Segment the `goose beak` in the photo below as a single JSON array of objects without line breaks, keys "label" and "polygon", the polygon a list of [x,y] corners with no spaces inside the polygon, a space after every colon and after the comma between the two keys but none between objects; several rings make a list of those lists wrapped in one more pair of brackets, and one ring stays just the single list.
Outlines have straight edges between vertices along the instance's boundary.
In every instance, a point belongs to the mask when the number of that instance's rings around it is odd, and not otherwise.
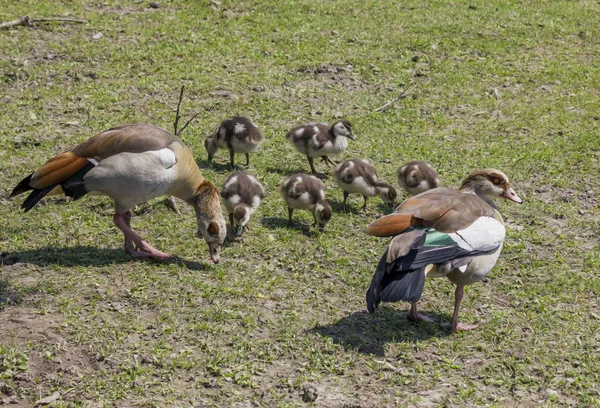
[{"label": "goose beak", "polygon": [[521,204],[523,203],[523,200],[517,195],[513,189],[509,187],[504,192],[502,196],[502,197],[514,202]]},{"label": "goose beak", "polygon": [[350,132],[347,137],[354,141],[356,140],[353,134]]},{"label": "goose beak", "polygon": [[214,264],[218,264],[220,261],[220,252],[221,248],[219,244],[217,243],[212,243],[210,244],[209,245],[210,255],[210,259]]}]

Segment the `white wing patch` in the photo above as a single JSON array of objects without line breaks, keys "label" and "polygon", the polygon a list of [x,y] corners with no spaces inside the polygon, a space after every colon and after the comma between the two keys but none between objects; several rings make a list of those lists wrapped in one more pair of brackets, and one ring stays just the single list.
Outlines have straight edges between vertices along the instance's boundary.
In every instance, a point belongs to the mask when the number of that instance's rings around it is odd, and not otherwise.
[{"label": "white wing patch", "polygon": [[156,151],[154,151],[150,152],[158,157],[165,168],[169,168],[176,164],[176,159],[175,154],[172,150],[168,148],[166,148]]},{"label": "white wing patch", "polygon": [[225,189],[229,188],[231,185],[237,182],[238,177],[237,175],[232,177],[225,183],[224,188]]},{"label": "white wing patch", "polygon": [[304,132],[304,128],[300,128],[295,131],[297,132],[295,132],[297,136],[302,136]]},{"label": "white wing patch", "polygon": [[494,218],[490,217],[480,217],[471,225],[467,228],[448,235],[462,248],[469,251],[490,251],[495,249],[503,243],[505,236],[505,228],[503,224]]},{"label": "white wing patch", "polygon": [[99,161],[93,158],[87,158],[88,162],[92,163],[95,166],[97,166],[99,162]]},{"label": "white wing patch", "polygon": [[238,134],[244,132],[246,129],[244,125],[245,124],[240,123],[236,123],[234,130],[234,133]]}]

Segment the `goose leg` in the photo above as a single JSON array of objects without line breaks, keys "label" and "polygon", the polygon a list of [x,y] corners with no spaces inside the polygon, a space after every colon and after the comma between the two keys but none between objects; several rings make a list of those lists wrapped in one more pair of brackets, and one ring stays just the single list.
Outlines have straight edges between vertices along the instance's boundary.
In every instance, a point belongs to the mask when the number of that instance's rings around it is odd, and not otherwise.
[{"label": "goose leg", "polygon": [[235,153],[232,148],[230,151],[230,164],[233,169],[234,166],[234,157]]},{"label": "goose leg", "polygon": [[362,210],[365,211],[367,207],[367,196],[363,196],[364,200],[364,204],[363,205]]},{"label": "goose leg", "polygon": [[292,226],[292,218],[294,209],[289,207],[288,208],[288,228],[291,228]]},{"label": "goose leg", "polygon": [[249,153],[245,153],[246,158],[246,162],[245,166],[248,167],[250,163]]},{"label": "goose leg", "polygon": [[312,174],[317,174],[316,170],[314,166],[314,162],[312,157],[307,156],[308,161],[311,169]]},{"label": "goose leg", "polygon": [[234,218],[233,213],[231,213],[229,215],[229,219],[232,232],[234,229]]},{"label": "goose leg", "polygon": [[474,329],[478,327],[478,325],[471,325],[458,322],[458,316],[460,304],[464,296],[464,285],[457,285],[455,292],[455,304],[454,311],[451,323],[451,328],[453,332],[460,330],[465,331]]},{"label": "goose leg", "polygon": [[325,157],[325,161],[330,167],[334,167],[337,166],[337,163],[331,159],[327,156],[323,156]]},{"label": "goose leg", "polygon": [[435,320],[426,315],[418,313],[417,308],[417,302],[411,302],[411,307],[409,311],[408,318],[409,320],[414,321],[423,321],[431,323]]},{"label": "goose leg", "polygon": [[[125,213],[118,213],[113,216],[113,220],[116,226],[123,232],[125,239],[125,244],[124,246],[126,253],[142,258],[172,258],[172,256],[152,247],[147,243],[129,227],[131,217],[131,213],[129,211]],[[136,249],[133,248],[133,244],[135,244]]]},{"label": "goose leg", "polygon": [[347,201],[349,194],[349,192],[345,191],[343,193],[343,203],[345,207],[347,205]]}]

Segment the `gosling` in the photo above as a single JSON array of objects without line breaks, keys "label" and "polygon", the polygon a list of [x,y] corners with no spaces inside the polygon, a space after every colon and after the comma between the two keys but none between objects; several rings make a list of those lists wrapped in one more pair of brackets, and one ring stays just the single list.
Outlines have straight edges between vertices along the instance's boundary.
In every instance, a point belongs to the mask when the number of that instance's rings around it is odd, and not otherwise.
[{"label": "gosling", "polygon": [[322,123],[311,122],[307,124],[294,127],[287,133],[286,137],[300,153],[305,154],[308,160],[312,174],[317,174],[313,160],[316,157],[321,157],[324,162],[332,167],[337,164],[327,156],[330,155],[338,155],[343,153],[346,149],[348,145],[348,139],[355,140],[352,131],[352,124],[347,120],[337,120],[330,125]]},{"label": "gosling", "polygon": [[300,173],[291,176],[283,182],[280,189],[281,195],[288,207],[288,227],[292,227],[292,218],[294,209],[304,209],[311,212],[315,221],[314,225],[322,232],[325,226],[332,216],[332,210],[330,205],[325,199],[324,184],[314,176]]},{"label": "gosling", "polygon": [[438,187],[440,180],[438,174],[430,164],[419,160],[415,160],[408,163],[397,170],[398,184],[407,192],[411,195],[416,195],[428,190]]},{"label": "gosling", "polygon": [[356,159],[349,159],[339,164],[335,170],[336,183],[343,191],[344,198],[343,202],[346,206],[348,196],[353,193],[357,193],[363,196],[364,202],[362,210],[366,209],[368,197],[379,195],[380,198],[387,204],[393,205],[397,197],[397,193],[393,186],[387,183],[379,181],[375,167],[366,160]]},{"label": "gosling", "polygon": [[246,158],[246,162],[245,166],[249,166],[250,162],[250,153],[256,151],[261,143],[263,142],[264,138],[258,127],[249,119],[245,117],[233,117],[223,121],[213,134],[205,140],[205,145],[208,155],[208,161],[212,161],[215,154],[219,149],[228,149],[230,154],[230,165],[234,168],[234,159],[235,153],[245,154]]},{"label": "gosling", "polygon": [[223,186],[221,193],[225,207],[229,215],[231,229],[236,236],[240,236],[247,227],[250,218],[260,205],[264,195],[264,189],[260,182],[252,175],[242,172],[235,172],[228,177]]}]

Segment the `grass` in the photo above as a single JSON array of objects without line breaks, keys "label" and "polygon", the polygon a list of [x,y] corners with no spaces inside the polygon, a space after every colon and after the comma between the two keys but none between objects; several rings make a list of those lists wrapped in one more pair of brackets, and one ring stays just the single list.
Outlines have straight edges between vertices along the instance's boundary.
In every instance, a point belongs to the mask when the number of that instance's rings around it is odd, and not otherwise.
[{"label": "grass", "polygon": [[[0,202],[2,266],[0,273],[0,399],[25,406],[58,390],[62,396],[55,406],[309,406],[302,398],[309,388],[317,392],[316,407],[411,406],[600,406],[600,319],[598,270],[600,121],[597,2],[465,2],[235,1],[160,1],[158,10],[143,2],[40,2],[28,0],[0,7],[0,20],[68,15],[90,20],[88,24],[49,24],[0,31]],[[283,139],[291,126],[313,119],[329,121],[341,114],[352,121],[357,141],[351,143],[345,157],[370,158],[383,178],[395,183],[395,169],[408,160],[425,159],[438,169],[444,184],[455,186],[472,168],[493,167],[506,171],[525,204],[498,203],[509,227],[501,260],[484,282],[468,287],[461,319],[482,324],[477,331],[452,335],[443,326],[409,324],[404,304],[386,305],[374,315],[364,314],[364,294],[387,241],[363,235],[362,228],[388,209],[372,198],[366,213],[337,211],[321,236],[310,230],[311,214],[296,212],[297,228],[284,227],[287,212],[276,190],[284,176],[309,166]],[[93,197],[69,204],[52,197],[25,215],[7,197],[14,184],[53,155],[109,127],[132,122],[152,122],[171,131],[180,84],[188,86],[183,112],[202,111],[181,138],[197,155],[206,177],[220,185],[227,176],[228,152],[218,152],[214,166],[205,164],[204,138],[228,115],[249,115],[262,129],[267,141],[252,159],[251,171],[262,181],[268,194],[243,240],[226,247],[221,265],[208,265],[206,245],[195,237],[192,210],[176,216],[158,199],[137,208],[133,224],[152,244],[187,261],[171,264],[133,261],[121,252],[122,238],[112,224],[110,199]],[[427,282],[421,308],[445,321],[451,316],[453,287],[444,279]],[[413,95],[385,113],[372,113],[418,78],[426,79]],[[328,199],[335,204],[343,199],[330,177],[325,180]]]}]

